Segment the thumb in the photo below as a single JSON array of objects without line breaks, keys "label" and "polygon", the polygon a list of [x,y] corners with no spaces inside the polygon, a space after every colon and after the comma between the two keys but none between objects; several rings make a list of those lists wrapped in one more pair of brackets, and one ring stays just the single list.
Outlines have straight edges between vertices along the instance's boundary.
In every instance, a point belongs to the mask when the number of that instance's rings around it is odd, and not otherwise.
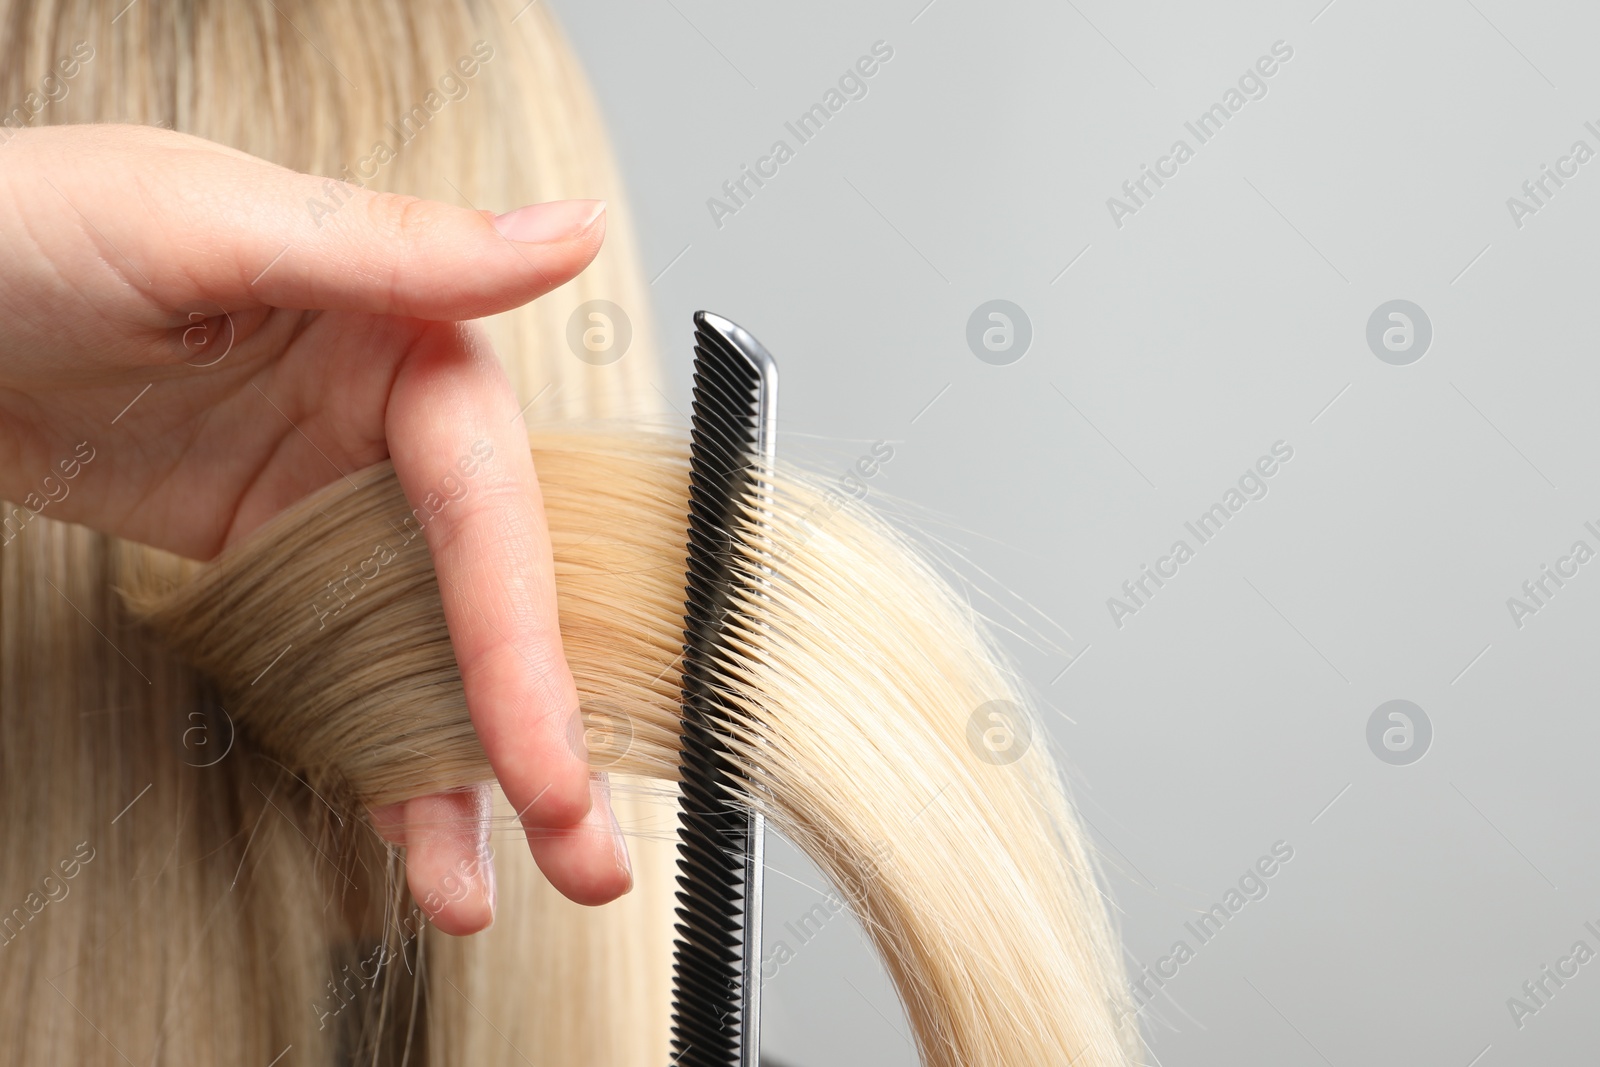
[{"label": "thumb", "polygon": [[67,223],[60,263],[78,252],[104,258],[157,305],[169,308],[204,299],[234,309],[256,306],[384,314],[439,321],[471,320],[518,306],[570,280],[594,258],[604,237],[604,201],[574,200],[528,206],[502,214],[368,189],[350,183],[295,172],[196,137],[136,127],[78,126],[40,129],[15,140],[13,161],[39,177],[31,193]]},{"label": "thumb", "polygon": [[[374,193],[346,186],[340,190],[351,202],[316,235],[274,246],[243,233],[237,251],[241,272],[233,277],[230,296],[241,302],[255,301],[275,307],[364,312],[439,321],[475,319],[515,308],[571,280],[593,260],[604,238],[605,201],[567,200],[525,206],[500,215],[397,194]],[[208,292],[208,298],[227,305],[223,296]]]}]

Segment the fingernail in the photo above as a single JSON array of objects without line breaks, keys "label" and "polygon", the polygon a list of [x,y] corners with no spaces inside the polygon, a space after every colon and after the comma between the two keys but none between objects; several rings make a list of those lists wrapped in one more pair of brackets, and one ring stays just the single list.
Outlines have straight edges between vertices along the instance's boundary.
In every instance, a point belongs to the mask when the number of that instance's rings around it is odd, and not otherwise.
[{"label": "fingernail", "polygon": [[595,776],[596,803],[604,806],[610,822],[615,860],[618,867],[628,878],[628,886],[624,892],[631,890],[633,883],[633,874],[628,849],[611,800],[610,778],[606,772],[598,772]]},{"label": "fingernail", "polygon": [[616,861],[619,868],[627,877],[627,886],[624,892],[631,891],[633,884],[633,875],[629,853],[613,807],[610,812],[610,818],[614,839],[614,849]]},{"label": "fingernail", "polygon": [[493,874],[486,876],[485,896],[486,922],[482,929],[487,930],[493,927],[497,916],[496,899],[496,890]]},{"label": "fingernail", "polygon": [[484,899],[489,913],[489,924],[493,925],[497,902],[497,881],[493,860],[486,855],[481,862],[480,869]]},{"label": "fingernail", "polygon": [[601,200],[565,200],[526,206],[494,217],[495,228],[508,240],[525,243],[551,243],[578,237],[592,227],[605,211],[608,204]]}]

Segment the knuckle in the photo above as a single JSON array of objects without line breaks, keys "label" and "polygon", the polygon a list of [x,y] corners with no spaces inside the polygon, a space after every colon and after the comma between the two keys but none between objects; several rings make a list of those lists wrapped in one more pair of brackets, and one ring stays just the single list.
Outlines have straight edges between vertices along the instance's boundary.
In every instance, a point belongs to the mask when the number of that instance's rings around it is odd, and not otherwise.
[{"label": "knuckle", "polygon": [[384,273],[393,311],[406,314],[415,304],[407,295],[419,267],[424,264],[428,249],[439,246],[449,222],[447,206],[408,195],[385,192],[373,194],[367,205],[368,223],[386,254],[377,266],[369,260],[365,269]]},{"label": "knuckle", "polygon": [[535,540],[536,522],[530,502],[519,487],[503,481],[486,481],[439,511],[428,523],[430,549],[436,557],[458,556],[463,550],[491,549],[496,557],[526,558],[527,552],[521,547]]},{"label": "knuckle", "polygon": [[573,827],[580,823],[590,810],[591,801],[586,778],[562,790],[553,788],[543,795],[525,816],[525,822],[532,826],[551,829],[563,829]]},{"label": "knuckle", "polygon": [[378,191],[369,202],[369,217],[373,225],[386,236],[404,244],[410,244],[420,241],[437,232],[441,225],[441,205],[409,195]]}]

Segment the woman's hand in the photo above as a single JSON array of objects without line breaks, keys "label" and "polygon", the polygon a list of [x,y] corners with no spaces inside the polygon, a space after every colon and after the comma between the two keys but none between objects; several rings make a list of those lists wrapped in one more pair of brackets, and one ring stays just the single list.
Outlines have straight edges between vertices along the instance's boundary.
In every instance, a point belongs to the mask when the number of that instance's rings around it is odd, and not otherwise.
[{"label": "woman's hand", "polygon": [[[558,633],[551,547],[518,400],[474,318],[515,308],[571,279],[591,261],[604,237],[603,202],[566,201],[523,208],[502,216],[336,184],[340,208],[313,219],[307,200],[328,201],[328,183],[196,138],[133,125],[23,129],[0,148],[0,498],[47,502],[45,514],[196,558],[210,558],[307,494],[388,456],[413,507],[455,479],[456,465],[486,441],[494,459],[478,466],[469,490],[424,526],[472,719],[500,784],[521,818],[535,858],[554,886],[576,901],[597,905],[628,891],[632,878],[607,797],[571,736],[579,702]],[[493,876],[486,863],[487,789],[428,796],[375,813],[387,837],[406,843],[409,887],[447,933],[473,933],[493,920]],[[52,501],[48,490],[76,462],[72,492]]]}]

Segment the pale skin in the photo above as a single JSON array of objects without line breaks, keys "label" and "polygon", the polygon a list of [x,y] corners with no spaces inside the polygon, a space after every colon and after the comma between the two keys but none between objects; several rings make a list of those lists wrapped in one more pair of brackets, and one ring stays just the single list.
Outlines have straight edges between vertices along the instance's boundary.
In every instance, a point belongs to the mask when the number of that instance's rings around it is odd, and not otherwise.
[{"label": "pale skin", "polygon": [[[525,304],[577,275],[597,253],[604,236],[604,203],[562,200],[501,214],[353,188],[339,212],[315,225],[305,212],[307,198],[324,198],[324,182],[200,139],[146,127],[86,125],[22,130],[0,148],[0,498],[20,503],[83,441],[96,452],[66,496],[43,514],[198,559],[210,559],[310,492],[388,457],[413,507],[436,489],[477,442],[490,441],[494,458],[474,475],[472,491],[424,526],[472,721],[504,794],[518,812],[534,858],[553,886],[578,903],[602,904],[628,891],[632,878],[604,779],[593,778],[572,726],[579,702],[558,631],[550,541],[518,399],[476,319]],[[486,928],[494,917],[494,871],[487,861],[488,785],[415,799],[372,812],[376,828],[406,849],[407,884],[440,929],[460,935]],[[206,345],[225,325],[231,345],[219,360]]]}]

